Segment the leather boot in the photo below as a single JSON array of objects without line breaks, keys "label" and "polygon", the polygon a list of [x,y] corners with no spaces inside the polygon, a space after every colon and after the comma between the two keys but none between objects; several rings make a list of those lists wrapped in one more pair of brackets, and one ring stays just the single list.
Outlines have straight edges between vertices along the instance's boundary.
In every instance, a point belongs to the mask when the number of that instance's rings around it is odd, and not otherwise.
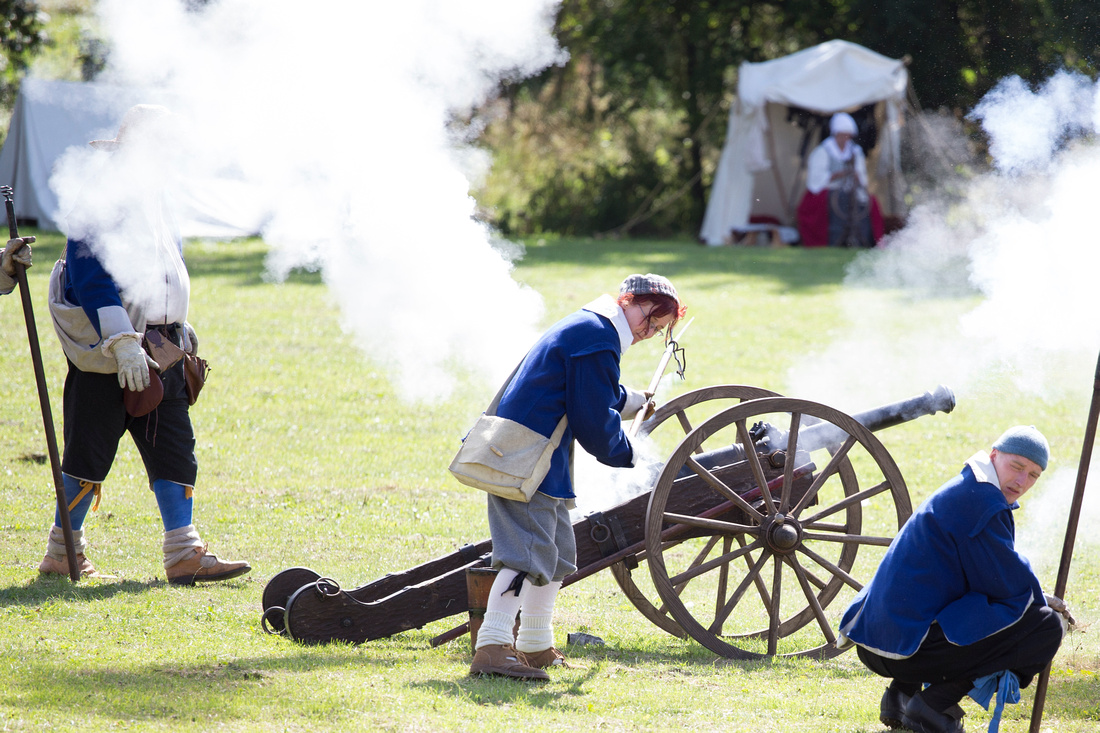
[{"label": "leather boot", "polygon": [[231,579],[250,572],[251,568],[246,561],[222,561],[215,554],[208,553],[205,546],[196,548],[193,554],[166,569],[167,580],[170,584],[179,585],[193,585],[200,582],[211,582]]},{"label": "leather boot", "polygon": [[[54,574],[68,576],[69,572],[68,559],[58,560],[50,555],[45,555],[38,569],[41,574],[50,575]],[[113,579],[117,577],[99,573],[83,553],[77,553],[76,558],[80,576],[101,579]]]},{"label": "leather boot", "polygon": [[962,720],[964,712],[960,706],[954,704],[944,712],[937,712],[929,706],[918,693],[911,698],[904,708],[902,722],[904,726],[918,733],[964,733],[965,729]]},{"label": "leather boot", "polygon": [[904,710],[910,699],[910,696],[893,687],[887,687],[880,701],[880,722],[889,728],[894,729],[902,728],[904,725],[902,721]]},{"label": "leather boot", "polygon": [[470,676],[485,675],[494,675],[511,677],[521,679],[546,681],[550,679],[549,675],[543,670],[532,667],[524,663],[524,657],[510,645],[498,645],[490,644],[476,650],[470,670]]}]

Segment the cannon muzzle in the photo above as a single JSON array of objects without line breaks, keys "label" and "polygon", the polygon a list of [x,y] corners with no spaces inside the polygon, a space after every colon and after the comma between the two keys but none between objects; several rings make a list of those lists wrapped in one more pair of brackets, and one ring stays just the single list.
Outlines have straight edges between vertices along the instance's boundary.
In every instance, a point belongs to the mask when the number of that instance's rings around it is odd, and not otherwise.
[{"label": "cannon muzzle", "polygon": [[[956,402],[954,394],[948,387],[941,385],[933,390],[911,398],[875,408],[852,416],[860,424],[874,432],[898,425],[921,417],[939,412],[949,413],[954,409]],[[799,446],[811,450],[839,447],[848,436],[844,430],[830,423],[820,423],[815,425],[811,425],[800,431]],[[786,436],[784,435],[781,444],[771,446],[781,450],[786,448]]]},{"label": "cannon muzzle", "polygon": [[[938,412],[950,413],[957,403],[951,388],[941,385],[933,390],[914,397],[885,405],[853,415],[853,419],[873,432],[881,430]],[[820,422],[804,426],[799,432],[798,449],[804,451],[839,448],[849,435],[845,430],[829,422]],[[757,451],[766,454],[785,450],[787,446],[787,431],[766,425],[752,427]],[[739,462],[746,458],[740,443],[698,455],[696,460],[705,467],[714,468]]]}]

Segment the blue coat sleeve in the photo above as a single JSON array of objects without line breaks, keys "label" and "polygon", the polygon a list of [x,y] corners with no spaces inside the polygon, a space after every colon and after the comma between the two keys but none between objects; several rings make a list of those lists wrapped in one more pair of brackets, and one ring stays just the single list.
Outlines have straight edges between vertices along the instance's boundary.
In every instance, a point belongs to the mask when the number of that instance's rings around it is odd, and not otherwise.
[{"label": "blue coat sleeve", "polygon": [[[937,617],[948,639],[956,644],[968,644],[1009,626],[1019,620],[1031,603],[1045,605],[1041,587],[1028,561],[1014,549],[1014,525],[1010,510],[1006,507],[992,515],[987,522],[975,528],[965,542],[959,543],[961,565],[967,589],[966,593],[946,606]],[[982,636],[975,638],[975,619],[984,619]]]},{"label": "blue coat sleeve", "polygon": [[625,399],[625,392],[618,382],[620,373],[616,355],[605,349],[573,358],[567,367],[566,411],[574,436],[584,449],[602,463],[616,467],[632,466],[633,452],[630,443],[622,427],[621,417],[617,410]]},{"label": "blue coat sleeve", "polygon": [[99,335],[103,337],[100,325],[99,309],[112,306],[124,308],[118,287],[86,242],[70,239],[67,243],[66,266],[67,282],[65,295],[68,300],[81,306]]}]

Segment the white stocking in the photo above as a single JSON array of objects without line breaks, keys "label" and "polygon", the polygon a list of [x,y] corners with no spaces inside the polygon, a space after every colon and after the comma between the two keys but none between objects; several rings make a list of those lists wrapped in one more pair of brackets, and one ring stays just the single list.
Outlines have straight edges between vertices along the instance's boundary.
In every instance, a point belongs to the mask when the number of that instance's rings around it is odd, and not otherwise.
[{"label": "white stocking", "polygon": [[520,625],[515,646],[517,650],[526,653],[536,653],[551,648],[554,642],[552,620],[554,604],[562,583],[558,581],[542,586],[530,586],[524,589],[521,608]]},{"label": "white stocking", "polygon": [[[503,645],[512,646],[514,642],[514,629],[516,616],[519,612],[522,598],[509,588],[520,573],[510,568],[501,568],[497,574],[489,594],[484,620],[477,634],[476,650],[488,645]],[[529,582],[525,582],[523,590],[531,587]]]}]

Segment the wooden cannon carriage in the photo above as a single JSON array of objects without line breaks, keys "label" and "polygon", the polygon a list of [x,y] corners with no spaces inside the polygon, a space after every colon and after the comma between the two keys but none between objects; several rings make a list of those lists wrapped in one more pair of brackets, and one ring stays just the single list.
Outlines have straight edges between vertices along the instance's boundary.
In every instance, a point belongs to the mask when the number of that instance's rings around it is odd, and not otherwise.
[{"label": "wooden cannon carriage", "polygon": [[[579,569],[564,580],[563,587],[608,568],[632,604],[655,625],[676,636],[693,639],[720,656],[741,659],[775,655],[830,657],[837,653],[833,623],[823,610],[842,592],[857,592],[873,573],[885,548],[913,511],[901,471],[873,432],[923,416],[954,409],[954,394],[945,387],[853,416],[815,402],[785,397],[760,388],[722,384],[686,393],[663,405],[638,431],[655,442],[679,440],[650,489],[613,507],[589,513],[574,523]],[[487,540],[351,590],[305,567],[289,568],[270,579],[263,593],[262,628],[306,644],[341,640],[360,644],[470,611],[466,570],[488,567],[492,541]],[[467,629],[465,624],[432,640],[434,645],[456,637]]]}]

